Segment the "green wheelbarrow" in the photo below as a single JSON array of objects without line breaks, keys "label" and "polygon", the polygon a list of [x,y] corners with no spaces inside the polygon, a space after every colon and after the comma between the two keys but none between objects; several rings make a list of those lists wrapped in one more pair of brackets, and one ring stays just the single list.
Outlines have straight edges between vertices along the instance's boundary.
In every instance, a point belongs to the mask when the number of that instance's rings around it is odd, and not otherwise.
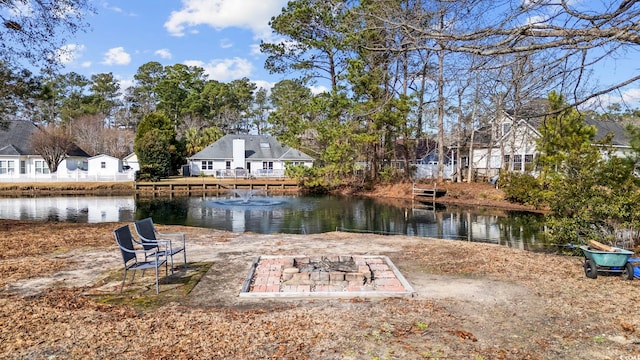
[{"label": "green wheelbarrow", "polygon": [[629,262],[629,258],[633,255],[632,251],[614,247],[610,248],[614,251],[605,251],[593,249],[590,247],[584,245],[580,247],[585,257],[584,266],[584,270],[586,277],[593,279],[597,278],[598,272],[607,273],[618,273],[626,279],[631,280],[634,278],[634,269],[633,264]]}]

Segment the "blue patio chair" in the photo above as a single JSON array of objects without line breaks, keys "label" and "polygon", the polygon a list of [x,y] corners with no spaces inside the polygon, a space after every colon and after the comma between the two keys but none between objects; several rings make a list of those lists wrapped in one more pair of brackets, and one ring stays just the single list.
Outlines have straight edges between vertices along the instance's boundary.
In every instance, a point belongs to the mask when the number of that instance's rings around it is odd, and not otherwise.
[{"label": "blue patio chair", "polygon": [[[170,259],[172,275],[174,271],[173,256],[181,252],[183,253],[185,272],[187,269],[186,246],[185,241],[185,235],[182,233],[177,233],[171,234],[158,232],[155,228],[151,218],[146,218],[141,220],[135,221],[134,225],[136,232],[140,238],[141,244],[145,250],[152,250],[157,249],[160,253],[161,256],[165,256]],[[160,248],[164,246],[164,250]]]},{"label": "blue patio chair", "polygon": [[[146,250],[136,250],[133,245],[134,239],[131,233],[129,226],[126,225],[114,230],[114,236],[122,254],[124,265],[124,275],[120,292],[122,293],[126,278],[127,271],[132,270],[133,274],[131,281],[133,283],[136,270],[140,270],[155,269],[155,274],[156,294],[159,294],[159,273],[158,268],[164,264],[165,266],[165,277],[168,272],[166,256],[164,258],[158,249]],[[142,253],[145,257],[145,261],[139,261],[137,255]]]}]

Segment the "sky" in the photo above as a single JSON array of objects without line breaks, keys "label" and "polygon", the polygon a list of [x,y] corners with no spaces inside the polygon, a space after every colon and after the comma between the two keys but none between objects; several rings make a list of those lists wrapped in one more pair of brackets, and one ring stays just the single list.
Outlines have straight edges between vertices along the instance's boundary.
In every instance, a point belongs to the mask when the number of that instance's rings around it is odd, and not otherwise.
[{"label": "sky", "polygon": [[286,76],[278,74],[272,76],[264,68],[265,56],[259,52],[260,40],[272,40],[272,35],[269,23],[271,17],[278,15],[288,0],[119,0],[107,1],[95,0],[94,5],[98,14],[86,17],[91,27],[86,33],[80,33],[65,47],[69,56],[63,58],[65,72],[74,72],[87,76],[100,73],[111,73],[120,81],[122,90],[131,85],[133,76],[141,65],[153,61],[166,65],[183,64],[203,67],[210,79],[226,82],[246,77],[261,87],[269,88]]},{"label": "sky", "polygon": [[[203,67],[210,79],[225,82],[246,77],[259,86],[269,89],[278,81],[294,76],[288,74],[270,74],[264,67],[265,56],[259,52],[260,41],[275,41],[268,22],[272,17],[278,15],[287,4],[286,0],[92,0],[98,14],[87,17],[90,27],[88,32],[78,34],[72,43],[67,44],[66,53],[71,54],[63,59],[66,72],[77,72],[88,77],[100,73],[112,73],[119,81],[123,90],[133,84],[133,76],[141,65],[154,60],[165,65],[183,64]],[[602,88],[615,81],[619,81],[638,73],[640,50],[620,58],[612,58],[596,67],[592,75]],[[640,82],[619,91],[603,97],[604,103],[619,102],[624,99],[631,108],[640,108]],[[325,88],[319,87],[311,90],[318,93]]]}]

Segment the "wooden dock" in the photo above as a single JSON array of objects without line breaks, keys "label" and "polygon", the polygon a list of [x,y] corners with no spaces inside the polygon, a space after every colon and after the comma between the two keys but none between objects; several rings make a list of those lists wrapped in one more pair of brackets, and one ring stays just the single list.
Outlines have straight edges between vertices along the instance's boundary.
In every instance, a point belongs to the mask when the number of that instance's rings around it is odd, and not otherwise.
[{"label": "wooden dock", "polygon": [[413,190],[413,200],[421,202],[435,202],[435,199],[446,194],[446,189],[438,189],[435,184],[432,188],[417,188],[414,183]]},{"label": "wooden dock", "polygon": [[196,193],[221,192],[238,189],[259,190],[280,192],[289,191],[299,191],[298,183],[294,180],[288,179],[210,179],[186,178],[184,179],[163,181],[157,182],[134,182],[134,188],[137,193],[180,193],[185,194]]}]

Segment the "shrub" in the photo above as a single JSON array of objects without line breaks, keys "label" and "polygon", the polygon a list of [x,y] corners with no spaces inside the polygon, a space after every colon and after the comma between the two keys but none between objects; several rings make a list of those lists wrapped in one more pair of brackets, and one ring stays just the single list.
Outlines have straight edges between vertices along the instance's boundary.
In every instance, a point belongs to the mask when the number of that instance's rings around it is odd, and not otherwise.
[{"label": "shrub", "polygon": [[514,172],[504,172],[500,174],[498,184],[505,193],[506,199],[510,201],[522,204],[535,206],[538,207],[544,202],[544,198],[542,188],[540,184],[536,178],[530,174]]}]

